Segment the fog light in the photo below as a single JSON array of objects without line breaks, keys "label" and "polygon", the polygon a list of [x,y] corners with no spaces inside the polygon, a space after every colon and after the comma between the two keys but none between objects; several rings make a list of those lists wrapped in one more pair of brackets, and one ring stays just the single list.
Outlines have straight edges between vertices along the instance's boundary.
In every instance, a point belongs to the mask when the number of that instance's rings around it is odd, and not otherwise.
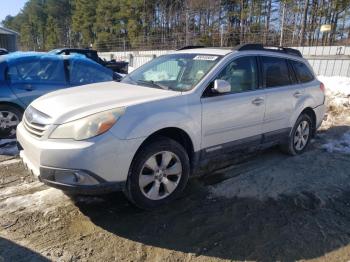
[{"label": "fog light", "polygon": [[80,171],[75,171],[74,174],[75,180],[73,181],[77,184],[82,185],[95,185],[100,183],[94,178],[86,173],[84,173]]},{"label": "fog light", "polygon": [[58,182],[58,183],[70,185],[97,185],[100,183],[95,178],[88,173],[83,171],[77,170],[71,170],[55,169],[41,168],[41,178],[48,181]]}]

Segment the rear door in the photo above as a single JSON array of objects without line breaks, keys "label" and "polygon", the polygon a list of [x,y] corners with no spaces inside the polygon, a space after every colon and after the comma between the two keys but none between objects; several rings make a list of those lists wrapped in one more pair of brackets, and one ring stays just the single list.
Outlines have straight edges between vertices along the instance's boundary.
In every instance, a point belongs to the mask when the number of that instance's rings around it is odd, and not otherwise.
[{"label": "rear door", "polygon": [[231,85],[231,93],[217,94],[211,92],[211,84],[205,91],[201,100],[202,106],[202,147],[209,153],[220,149],[227,150],[240,147],[240,145],[249,143],[256,144],[260,143],[262,129],[262,125],[265,109],[265,97],[264,90],[259,88],[257,58],[254,56],[246,56],[233,59],[215,79],[227,80]]},{"label": "rear door", "polygon": [[298,84],[290,67],[286,59],[280,57],[266,56],[261,56],[260,58],[263,80],[263,85],[266,91],[266,107],[263,125],[263,131],[266,135],[266,140],[275,139],[275,136],[285,134],[289,131],[290,127],[289,121],[298,100],[301,99],[304,94],[304,89],[302,85]]},{"label": "rear door", "polygon": [[63,61],[59,56],[47,57],[27,57],[15,60],[9,64],[6,73],[7,80],[12,90],[21,102],[27,106],[35,99],[47,93],[63,88],[67,87],[66,77],[65,75]]},{"label": "rear door", "polygon": [[290,60],[290,63],[292,66],[296,75],[296,77],[300,85],[301,83],[305,89],[305,95],[311,95],[314,99],[315,104],[313,106],[315,107],[320,105],[324,103],[324,93],[320,91],[320,83],[315,77],[310,68],[303,62],[298,61],[294,60]]}]

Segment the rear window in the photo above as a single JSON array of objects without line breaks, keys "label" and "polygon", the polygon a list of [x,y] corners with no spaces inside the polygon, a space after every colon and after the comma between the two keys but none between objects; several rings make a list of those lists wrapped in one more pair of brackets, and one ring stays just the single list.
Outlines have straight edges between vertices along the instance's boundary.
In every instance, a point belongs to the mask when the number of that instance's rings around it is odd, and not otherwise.
[{"label": "rear window", "polygon": [[296,61],[291,61],[291,63],[293,66],[297,77],[299,81],[299,82],[304,83],[309,82],[315,79],[311,71],[310,70],[304,63]]},{"label": "rear window", "polygon": [[264,86],[267,88],[284,86],[292,84],[291,83],[291,81],[289,73],[288,66],[286,60],[282,58],[262,56],[262,68],[263,72]]}]

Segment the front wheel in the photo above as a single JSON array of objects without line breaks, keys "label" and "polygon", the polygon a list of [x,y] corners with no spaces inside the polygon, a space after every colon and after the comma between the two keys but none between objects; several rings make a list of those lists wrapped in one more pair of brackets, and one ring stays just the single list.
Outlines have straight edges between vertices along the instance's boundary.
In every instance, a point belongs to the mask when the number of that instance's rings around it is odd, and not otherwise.
[{"label": "front wheel", "polygon": [[183,147],[180,144],[173,140],[168,138],[161,138],[146,145],[138,152],[133,161],[129,174],[126,190],[126,195],[131,202],[142,209],[152,209],[163,205],[175,199],[183,192],[188,180],[190,169],[189,158],[187,153]]},{"label": "front wheel", "polygon": [[310,117],[306,114],[301,114],[303,115],[300,115],[295,124],[293,128],[290,136],[289,136],[287,144],[282,145],[282,150],[287,153],[291,155],[297,155],[303,153],[306,149],[311,139],[312,133],[312,121]]},{"label": "front wheel", "polygon": [[0,105],[0,139],[14,138],[16,133],[16,129],[22,118],[22,112],[16,108],[12,106],[8,105]]}]

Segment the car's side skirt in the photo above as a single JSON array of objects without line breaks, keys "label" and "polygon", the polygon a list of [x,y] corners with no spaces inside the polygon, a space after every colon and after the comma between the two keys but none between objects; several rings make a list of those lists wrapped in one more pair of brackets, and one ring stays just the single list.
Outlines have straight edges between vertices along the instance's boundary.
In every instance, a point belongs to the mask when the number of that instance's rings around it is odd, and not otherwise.
[{"label": "car's side skirt", "polygon": [[205,174],[206,173],[236,163],[241,162],[249,155],[259,150],[265,149],[278,144],[285,143],[287,140],[291,130],[291,128],[286,128],[278,130],[246,138],[237,140],[203,149],[195,153],[192,162],[193,170],[192,174],[196,176]]}]

